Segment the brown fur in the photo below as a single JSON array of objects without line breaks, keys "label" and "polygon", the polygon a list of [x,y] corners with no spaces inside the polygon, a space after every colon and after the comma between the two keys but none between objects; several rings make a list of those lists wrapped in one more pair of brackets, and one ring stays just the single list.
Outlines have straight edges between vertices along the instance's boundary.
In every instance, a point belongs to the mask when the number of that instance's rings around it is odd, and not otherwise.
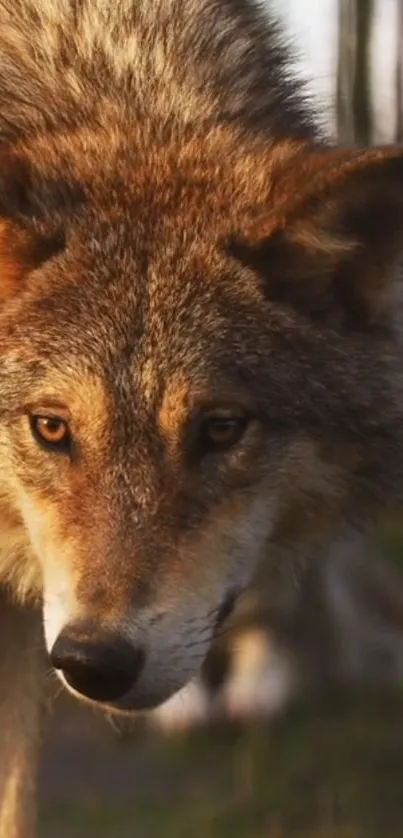
[{"label": "brown fur", "polygon": [[[108,629],[144,653],[145,664],[132,690],[116,703],[119,709],[145,708],[161,702],[197,674],[210,647],[223,606],[247,585],[265,555],[301,566],[309,555],[370,524],[380,510],[401,496],[403,487],[401,311],[399,277],[401,229],[403,225],[403,155],[400,149],[339,152],[321,145],[314,119],[299,87],[289,78],[289,56],[275,25],[267,22],[256,4],[245,0],[116,0],[106,4],[96,0],[0,0],[0,214],[4,231],[0,259],[2,303],[0,314],[0,493],[4,526],[0,571],[15,595],[43,604],[48,652],[62,632],[87,621],[98,643]],[[201,434],[211,410],[245,418],[245,432],[229,452],[204,455]],[[34,440],[28,419],[33,413],[56,415],[69,424],[73,443],[67,454],[49,453]]]}]

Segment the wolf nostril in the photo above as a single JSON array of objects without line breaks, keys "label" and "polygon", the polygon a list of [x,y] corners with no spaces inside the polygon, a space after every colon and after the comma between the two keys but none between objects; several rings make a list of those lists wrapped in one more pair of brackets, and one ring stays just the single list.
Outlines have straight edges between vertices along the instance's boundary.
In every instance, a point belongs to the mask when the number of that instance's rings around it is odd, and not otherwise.
[{"label": "wolf nostril", "polygon": [[133,647],[124,640],[114,635],[108,635],[97,641],[88,637],[88,631],[81,640],[76,630],[70,634],[67,628],[56,641],[50,655],[51,662],[55,669],[60,670],[69,686],[85,697],[100,702],[113,702],[123,697],[131,688],[139,678],[145,661],[144,651]]}]

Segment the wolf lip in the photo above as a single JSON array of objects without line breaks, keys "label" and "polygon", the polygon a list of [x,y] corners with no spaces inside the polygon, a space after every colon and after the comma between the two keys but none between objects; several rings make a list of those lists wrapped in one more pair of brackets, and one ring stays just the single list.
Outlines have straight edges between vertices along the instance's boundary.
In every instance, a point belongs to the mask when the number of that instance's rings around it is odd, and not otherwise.
[{"label": "wolf lip", "polygon": [[231,615],[235,607],[237,600],[241,593],[232,591],[223,600],[217,614],[215,628],[215,634],[220,627],[221,627],[222,623],[226,621]]}]

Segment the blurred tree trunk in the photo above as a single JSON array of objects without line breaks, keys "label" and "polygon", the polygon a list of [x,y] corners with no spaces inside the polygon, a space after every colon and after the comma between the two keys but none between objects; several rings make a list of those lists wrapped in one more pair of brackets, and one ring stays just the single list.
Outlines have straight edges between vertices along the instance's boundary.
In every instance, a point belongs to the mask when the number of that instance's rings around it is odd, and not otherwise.
[{"label": "blurred tree trunk", "polygon": [[337,124],[339,141],[344,144],[368,144],[372,141],[373,129],[370,72],[370,48],[374,6],[374,0],[339,0],[338,64],[337,77]]},{"label": "blurred tree trunk", "polygon": [[403,142],[403,0],[397,0],[398,5],[397,18],[397,55],[396,78],[396,107],[397,111],[396,116],[396,140],[399,142]]}]

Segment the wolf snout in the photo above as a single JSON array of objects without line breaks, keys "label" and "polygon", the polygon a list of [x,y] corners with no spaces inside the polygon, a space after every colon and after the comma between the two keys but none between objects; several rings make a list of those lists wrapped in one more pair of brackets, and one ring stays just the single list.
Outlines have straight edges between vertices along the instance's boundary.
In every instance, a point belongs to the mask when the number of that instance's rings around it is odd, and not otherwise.
[{"label": "wolf snout", "polygon": [[68,685],[76,692],[89,699],[99,702],[116,702],[128,693],[140,676],[145,660],[144,650],[133,646],[114,632],[105,632],[101,634],[84,623],[79,625],[70,625],[63,630],[55,642],[50,654],[51,663],[55,669],[60,671]]}]

